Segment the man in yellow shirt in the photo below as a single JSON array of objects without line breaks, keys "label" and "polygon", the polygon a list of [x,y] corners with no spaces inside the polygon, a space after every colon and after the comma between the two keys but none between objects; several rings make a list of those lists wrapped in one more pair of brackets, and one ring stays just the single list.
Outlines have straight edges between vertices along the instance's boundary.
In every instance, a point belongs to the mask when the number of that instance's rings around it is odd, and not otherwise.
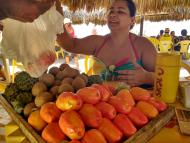
[{"label": "man in yellow shirt", "polygon": [[169,33],[170,32],[169,28],[166,28],[165,31],[164,36],[163,34],[160,38],[159,47],[159,52],[168,52],[172,50],[173,46],[173,42],[172,37]]}]

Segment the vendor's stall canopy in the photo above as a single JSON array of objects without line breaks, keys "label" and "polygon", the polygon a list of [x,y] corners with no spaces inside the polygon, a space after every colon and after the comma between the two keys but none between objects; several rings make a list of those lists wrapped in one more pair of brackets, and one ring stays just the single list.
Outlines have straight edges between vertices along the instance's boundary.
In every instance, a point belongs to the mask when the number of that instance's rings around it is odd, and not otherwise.
[{"label": "vendor's stall canopy", "polygon": [[[145,18],[145,20],[155,21],[170,20],[178,21],[190,19],[190,0],[133,0],[136,4],[137,8],[137,13],[136,20],[138,24],[140,21],[140,17],[143,15]],[[106,22],[106,18],[107,14],[106,12],[109,7],[114,0],[59,0],[61,1],[63,6],[64,6],[64,11],[65,17],[71,18],[73,22],[73,23],[77,24],[82,23],[87,23],[91,22],[97,24],[104,25]],[[67,5],[68,9],[65,7]]]}]

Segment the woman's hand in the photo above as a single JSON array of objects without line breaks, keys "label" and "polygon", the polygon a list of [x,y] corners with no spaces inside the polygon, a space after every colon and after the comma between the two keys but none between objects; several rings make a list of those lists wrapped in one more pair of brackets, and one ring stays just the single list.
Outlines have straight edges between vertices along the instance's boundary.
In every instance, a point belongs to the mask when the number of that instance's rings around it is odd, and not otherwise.
[{"label": "woman's hand", "polygon": [[7,0],[7,17],[18,20],[24,22],[32,22],[39,16],[45,12],[53,5],[54,1],[55,0]]},{"label": "woman's hand", "polygon": [[154,80],[154,74],[151,72],[146,71],[145,69],[138,64],[136,63],[134,63],[134,70],[126,70],[118,71],[119,77],[118,75],[118,80],[126,83],[131,86],[138,86],[144,84],[152,84],[153,86]]}]

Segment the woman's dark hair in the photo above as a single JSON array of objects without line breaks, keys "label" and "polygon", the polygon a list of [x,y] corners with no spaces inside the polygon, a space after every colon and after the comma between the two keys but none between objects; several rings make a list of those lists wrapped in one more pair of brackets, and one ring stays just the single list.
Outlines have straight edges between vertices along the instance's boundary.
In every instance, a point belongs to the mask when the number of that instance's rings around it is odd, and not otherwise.
[{"label": "woman's dark hair", "polygon": [[132,1],[134,0],[124,0],[127,4],[128,8],[130,12],[130,16],[133,17],[136,15],[136,6],[134,2]]}]

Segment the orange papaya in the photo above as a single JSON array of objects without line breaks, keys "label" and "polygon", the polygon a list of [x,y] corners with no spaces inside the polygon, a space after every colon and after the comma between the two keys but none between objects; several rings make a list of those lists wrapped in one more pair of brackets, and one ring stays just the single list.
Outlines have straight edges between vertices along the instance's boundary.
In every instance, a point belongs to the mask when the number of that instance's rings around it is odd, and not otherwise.
[{"label": "orange papaya", "polygon": [[131,94],[128,89],[123,89],[119,91],[116,96],[120,97],[120,98],[130,105],[133,106],[135,105],[135,102],[132,95]]},{"label": "orange papaya", "polygon": [[72,110],[79,110],[81,107],[83,103],[81,98],[80,97],[75,95],[74,93],[70,92],[65,92],[61,93],[58,97],[56,101],[56,105],[59,109],[63,111]]},{"label": "orange papaya", "polygon": [[100,102],[94,106],[96,107],[99,111],[101,111],[103,117],[105,117],[109,119],[114,119],[117,113],[116,109],[114,108],[115,107],[110,104],[105,102]]},{"label": "orange papaya", "polygon": [[150,119],[155,118],[158,114],[158,110],[151,104],[145,101],[139,101],[136,106],[136,107],[142,111],[145,115],[146,116]]},{"label": "orange papaya", "polygon": [[53,122],[55,123],[50,123],[43,129],[42,133],[42,137],[46,142],[51,143],[59,143],[65,139],[66,139],[66,135],[62,132],[58,124],[59,123]]},{"label": "orange papaya", "polygon": [[107,143],[106,139],[105,138],[101,132],[99,130],[95,129],[90,129],[92,130],[87,131],[82,139],[82,143]]},{"label": "orange papaya", "polygon": [[59,121],[59,125],[63,133],[69,137],[71,139],[81,139],[84,135],[85,131],[85,127],[83,122],[80,116],[77,112],[73,110],[68,110],[70,111],[67,111],[61,114]]},{"label": "orange papaya", "polygon": [[29,115],[28,119],[28,123],[37,131],[42,131],[43,129],[47,124],[41,117],[40,114],[40,110],[39,109],[35,111],[34,111]]},{"label": "orange papaya", "polygon": [[42,119],[48,123],[55,122],[53,121],[58,121],[59,118],[62,112],[60,111],[62,110],[59,110],[54,102],[49,102],[44,104],[43,104],[40,109],[40,115]]},{"label": "orange papaya", "polygon": [[87,125],[89,127],[97,128],[100,124],[102,119],[102,115],[100,111],[95,107],[91,104],[83,104],[82,108],[79,110],[79,113],[82,118],[83,122],[84,120],[85,125]]},{"label": "orange papaya", "polygon": [[129,137],[136,133],[137,130],[133,123],[131,121],[126,115],[122,114],[118,114],[114,119],[113,123],[120,129],[125,137]]},{"label": "orange papaya", "polygon": [[81,88],[83,89],[78,90],[76,94],[81,97],[81,98],[83,101],[83,102],[91,104],[95,104],[99,102],[101,100],[101,96],[99,90],[93,87],[84,87],[86,88]]},{"label": "orange papaya", "polygon": [[117,92],[117,87],[116,89],[117,85],[117,82],[116,84],[114,80],[114,82],[109,82],[105,81],[107,82],[103,82],[102,86],[103,86],[110,92],[112,96],[116,94]]},{"label": "orange papaya", "polygon": [[116,127],[117,126],[113,124],[109,119],[105,118],[103,118],[101,123],[98,129],[104,136],[107,140],[108,142],[113,143],[117,142],[121,142],[121,140],[123,136],[122,132]]},{"label": "orange papaya", "polygon": [[82,143],[78,140],[73,140],[69,142],[67,143]]},{"label": "orange papaya", "polygon": [[151,97],[147,102],[151,104],[160,112],[161,112],[167,109],[167,104],[162,101],[159,100],[154,98],[155,97]]},{"label": "orange papaya", "polygon": [[91,87],[97,88],[99,90],[101,97],[101,101],[108,101],[111,96],[110,92],[103,86],[98,84],[93,84]]},{"label": "orange papaya", "polygon": [[139,101],[147,101],[151,96],[149,91],[145,89],[138,87],[132,87],[130,90],[130,92],[132,95],[134,99],[134,100]]},{"label": "orange papaya", "polygon": [[127,115],[132,122],[133,122],[136,127],[141,127],[148,123],[148,119],[141,110],[135,107],[132,107],[131,112]]},{"label": "orange papaya", "polygon": [[110,104],[114,106],[117,112],[125,114],[128,114],[131,110],[132,106],[130,105],[119,97],[115,96],[114,96],[110,97],[110,98],[108,102]]}]

